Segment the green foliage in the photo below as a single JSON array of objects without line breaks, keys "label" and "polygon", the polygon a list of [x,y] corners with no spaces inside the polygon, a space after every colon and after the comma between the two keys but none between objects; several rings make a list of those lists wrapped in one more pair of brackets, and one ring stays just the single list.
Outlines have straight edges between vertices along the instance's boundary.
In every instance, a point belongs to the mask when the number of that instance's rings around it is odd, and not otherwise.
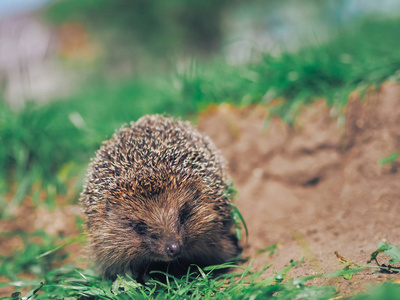
[{"label": "green foliage", "polygon": [[192,61],[176,75],[179,97],[192,100],[198,109],[202,109],[209,104],[227,102],[240,106],[248,105],[253,103],[274,104],[269,107],[272,115],[276,114],[282,117],[288,123],[292,124],[300,108],[318,98],[325,98],[328,104],[340,108],[345,106],[350,92],[359,89],[364,89],[369,85],[378,85],[400,70],[400,54],[396,50],[400,45],[400,41],[395,39],[396,34],[393,29],[399,26],[400,20],[380,21],[363,21],[357,29],[352,31],[347,28],[339,29],[335,38],[326,43],[305,47],[294,53],[290,52],[283,52],[279,55],[265,54],[260,54],[261,60],[241,66],[230,66],[221,62],[213,62],[201,65]]},{"label": "green foliage", "polygon": [[[348,274],[344,274],[343,277],[348,280],[352,279],[353,275],[353,273],[346,273]],[[350,268],[350,266],[347,266],[343,269],[345,270],[349,270]]]},{"label": "green foliage", "polygon": [[22,239],[23,247],[17,250],[9,257],[0,257],[2,262],[0,268],[0,276],[4,276],[11,280],[18,280],[18,274],[22,272],[38,276],[42,276],[49,271],[53,262],[61,260],[65,258],[66,254],[55,253],[42,258],[38,258],[39,255],[44,252],[55,247],[55,245],[58,240],[57,238],[49,235],[42,231],[38,231],[33,233],[18,232],[8,233],[2,233],[1,236],[14,237],[18,237]]},{"label": "green foliage", "polygon": [[[187,1],[183,0],[171,0],[167,1],[159,0],[148,1],[132,0],[103,0],[99,1],[91,0],[87,1],[73,0],[60,0],[51,4],[45,12],[45,17],[50,21],[56,24],[72,22],[78,22],[83,24],[93,32],[95,36],[100,38],[108,44],[115,44],[124,46],[108,52],[113,62],[121,52],[130,55],[140,53],[141,60],[146,59],[156,59],[159,63],[161,58],[165,59],[176,53],[189,51],[199,53],[215,50],[220,40],[221,33],[220,22],[220,16],[228,1],[196,0]],[[154,54],[151,58],[146,52]]]},{"label": "green foliage", "polygon": [[349,299],[358,300],[372,300],[379,299],[392,300],[396,300],[400,299],[400,284],[397,283],[397,284],[389,281],[384,283],[380,285],[369,287],[367,293],[354,296]]},{"label": "green foliage", "polygon": [[232,203],[230,203],[230,204],[232,208],[232,216],[234,223],[234,225],[235,233],[238,239],[240,240],[242,236],[242,228],[244,228],[246,237],[246,241],[248,236],[248,231],[247,226],[243,217],[237,207]]},{"label": "green foliage", "polygon": [[400,250],[397,246],[393,245],[392,245],[387,242],[386,243],[380,242],[378,245],[378,249],[374,252],[371,255],[370,260],[366,263],[371,263],[374,259],[376,262],[378,254],[383,253],[384,253],[391,258],[389,262],[390,264],[394,264],[400,261]]},{"label": "green foliage", "polygon": [[276,253],[277,251],[278,244],[277,246],[277,244],[273,244],[273,245],[267,247],[263,249],[257,251],[257,254],[259,254],[263,253],[268,252],[269,257],[270,256]]},{"label": "green foliage", "polygon": [[[343,271],[357,270],[370,268],[371,269],[379,269],[379,272],[395,274],[400,272],[400,268],[395,267],[391,265],[386,266],[385,264],[380,265],[376,258],[379,254],[384,252],[387,256],[391,257],[390,264],[394,264],[400,261],[400,249],[394,245],[388,243],[384,243],[380,242],[378,245],[378,249],[371,254],[370,259],[367,263],[368,264],[375,260],[377,266],[365,265],[361,265],[357,263],[350,261],[342,256],[335,250],[335,255],[339,258],[340,262],[346,265]],[[343,275],[345,279],[351,279],[353,273],[350,272]]]},{"label": "green foliage", "polygon": [[[165,276],[165,280],[161,281],[153,279],[149,279],[144,286],[128,276],[119,278],[114,282],[104,281],[95,276],[91,269],[84,270],[78,269],[71,265],[67,265],[47,272],[41,280],[23,280],[0,285],[1,286],[14,286],[19,288],[32,286],[31,290],[23,297],[18,292],[14,294],[17,299],[26,299],[30,296],[34,299],[57,299],[71,297],[67,299],[264,299],[268,298],[281,299],[331,299],[337,295],[336,289],[332,286],[310,286],[305,284],[310,280],[319,277],[337,277],[356,273],[361,269],[343,270],[327,274],[319,274],[292,279],[288,275],[289,271],[301,263],[292,260],[289,265],[280,271],[269,277],[261,276],[271,266],[266,266],[261,270],[257,272],[250,271],[251,263],[245,268],[236,266],[238,271],[215,276],[215,271],[229,267],[236,267],[227,264],[209,267],[201,269],[194,265],[184,277],[177,278],[164,273],[159,273]],[[399,286],[389,282],[372,288],[369,293],[353,297],[350,299],[399,299],[390,297],[398,293]],[[378,295],[387,297],[372,298]]]},{"label": "green foliage", "polygon": [[[229,265],[221,265],[200,269],[194,265],[183,278],[176,278],[165,274],[165,280],[161,281],[150,279],[145,286],[128,277],[119,277],[115,282],[103,281],[94,276],[90,270],[85,271],[66,266],[48,272],[41,283],[37,283],[29,293],[31,295],[36,291],[34,299],[43,299],[68,297],[84,299],[181,299],[189,298],[194,299],[264,299],[269,296],[279,299],[328,299],[335,296],[336,292],[334,287],[325,287],[307,286],[303,284],[315,276],[309,276],[301,280],[283,282],[283,278],[288,278],[287,273],[299,263],[292,261],[288,267],[272,276],[261,279],[262,274],[268,267],[259,272],[250,272],[251,263],[247,268],[235,273],[228,273],[216,276],[212,273],[218,269],[229,267]],[[19,287],[25,284],[20,282]],[[41,293],[36,292],[39,288]],[[9,285],[17,285],[13,283]]]},{"label": "green foliage", "polygon": [[[234,224],[234,228],[236,236],[239,240],[241,239],[242,235],[242,229],[245,229],[246,239],[247,242],[248,235],[248,231],[247,226],[243,217],[240,212],[236,206],[233,202],[230,202],[232,209],[231,213]],[[231,179],[230,181],[226,191],[224,191],[225,195],[232,201],[236,198],[237,192],[238,191],[233,188],[233,182]]]},{"label": "green foliage", "polygon": [[399,156],[399,153],[397,152],[393,152],[387,156],[379,159],[378,164],[382,166],[383,165],[392,164],[396,161]]},{"label": "green foliage", "polygon": [[[39,184],[47,191],[48,201],[54,199],[55,194],[65,191],[64,182],[56,175],[63,167],[65,172],[72,171],[71,161],[76,162],[82,162],[87,154],[87,150],[91,145],[86,133],[82,129],[75,126],[69,118],[68,111],[63,110],[56,103],[43,106],[38,106],[31,103],[18,112],[12,111],[5,103],[0,101],[0,191],[7,192],[14,182],[20,183],[8,208],[18,207],[26,193],[30,191],[33,184]],[[69,171],[64,167],[69,163]]]},{"label": "green foliage", "polygon": [[329,105],[344,106],[351,91],[357,88],[381,83],[400,68],[400,55],[393,50],[392,28],[400,22],[399,20],[381,22],[367,21],[361,24],[358,30],[350,32],[346,29],[338,30],[337,36],[328,43],[304,48],[295,53],[283,53],[277,57],[267,54],[263,55],[263,61],[254,65],[252,69],[255,73],[258,83],[255,90],[260,94],[266,96],[266,100],[269,101],[277,97],[283,97],[285,100],[282,105],[278,105],[272,112],[282,116],[287,122],[292,123],[295,115],[301,105],[320,97],[324,97]]},{"label": "green foliage", "polygon": [[[306,283],[315,278],[343,277],[351,279],[352,275],[365,269],[365,267],[347,268],[330,273],[310,275],[292,279],[287,273],[304,262],[292,261],[286,267],[270,276],[262,275],[272,267],[266,264],[260,271],[252,272],[252,260],[244,267],[227,264],[206,267],[202,269],[194,265],[190,268],[185,276],[177,278],[163,272],[155,272],[164,280],[149,279],[144,286],[128,276],[120,277],[114,282],[104,281],[97,277],[92,269],[82,270],[72,265],[68,265],[48,271],[34,274],[40,274],[38,279],[29,280],[21,279],[7,283],[1,283],[0,287],[12,286],[17,289],[31,287],[25,296],[18,292],[13,293],[15,299],[58,299],[62,298],[75,299],[208,299],[263,299],[267,298],[286,299],[331,299],[338,295],[334,286],[311,286]],[[388,282],[381,285],[371,287],[367,293],[354,296],[347,299],[398,299],[400,285]],[[399,249],[391,245],[379,244],[379,249],[383,251],[391,251],[392,258],[398,254]],[[259,252],[270,252],[276,250],[276,244]],[[222,274],[217,272],[227,268],[234,268],[232,272]]]},{"label": "green foliage", "polygon": [[67,242],[61,245],[56,247],[53,249],[49,250],[44,253],[41,254],[37,256],[37,259],[40,259],[47,256],[51,255],[57,251],[63,248],[68,245],[69,245],[79,240],[87,235],[86,233],[85,233],[71,239]]}]

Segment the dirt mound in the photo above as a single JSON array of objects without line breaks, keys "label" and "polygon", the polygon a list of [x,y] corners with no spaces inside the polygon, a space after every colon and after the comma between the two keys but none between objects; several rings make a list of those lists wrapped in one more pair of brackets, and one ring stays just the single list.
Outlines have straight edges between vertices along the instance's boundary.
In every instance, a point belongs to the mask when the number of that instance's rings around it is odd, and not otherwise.
[{"label": "dirt mound", "polygon": [[[239,194],[237,204],[247,223],[249,230],[249,245],[244,254],[253,256],[256,251],[275,243],[280,243],[279,252],[269,260],[279,270],[291,260],[305,256],[306,263],[292,271],[291,275],[298,276],[336,270],[344,267],[334,255],[334,250],[355,263],[365,264],[380,240],[400,245],[400,175],[398,162],[390,166],[379,166],[378,159],[400,150],[400,84],[384,84],[378,92],[369,94],[363,102],[355,93],[351,95],[345,113],[344,126],[333,109],[328,108],[322,100],[303,110],[294,127],[289,127],[276,117],[266,122],[267,110],[259,105],[240,110],[227,106],[216,107],[203,113],[200,118],[199,129],[211,137],[229,161],[231,174]],[[313,283],[328,284],[337,283],[339,289],[345,294],[355,290],[361,290],[368,284],[393,277],[365,272],[354,276],[352,280],[336,279],[332,280],[316,279]],[[256,263],[265,264],[265,257],[259,257]]]}]

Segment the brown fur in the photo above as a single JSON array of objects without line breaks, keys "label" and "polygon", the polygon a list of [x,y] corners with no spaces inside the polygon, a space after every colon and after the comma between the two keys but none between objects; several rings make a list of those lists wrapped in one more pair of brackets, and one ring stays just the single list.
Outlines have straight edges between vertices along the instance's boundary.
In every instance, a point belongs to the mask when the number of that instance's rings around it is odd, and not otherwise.
[{"label": "brown fur", "polygon": [[[226,193],[227,187],[226,163],[209,138],[201,134],[188,123],[157,115],[143,117],[136,122],[122,128],[96,152],[96,156],[90,163],[84,188],[81,198],[85,208],[86,226],[90,241],[89,251],[92,258],[105,277],[115,278],[117,274],[130,273],[135,279],[140,279],[152,269],[167,271],[175,275],[186,272],[188,266],[193,263],[202,266],[222,263],[232,259],[240,253],[236,238],[232,231],[231,207]],[[170,258],[165,248],[172,243],[180,246],[179,256]]]}]

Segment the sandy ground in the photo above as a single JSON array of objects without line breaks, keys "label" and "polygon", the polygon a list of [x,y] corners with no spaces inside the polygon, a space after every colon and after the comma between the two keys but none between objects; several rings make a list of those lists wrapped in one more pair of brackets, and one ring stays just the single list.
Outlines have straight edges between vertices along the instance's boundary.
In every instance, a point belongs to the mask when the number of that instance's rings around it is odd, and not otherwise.
[{"label": "sandy ground", "polygon": [[[305,257],[305,263],[290,273],[294,277],[332,271],[345,267],[334,254],[335,250],[349,260],[359,264],[366,264],[372,252],[376,250],[378,242],[385,240],[400,247],[400,177],[398,160],[393,166],[379,166],[378,160],[393,152],[400,152],[400,85],[386,83],[376,93],[370,93],[363,102],[355,93],[351,95],[345,113],[344,122],[321,100],[303,110],[294,127],[289,127],[277,118],[265,123],[267,112],[264,107],[256,106],[239,110],[226,106],[211,109],[201,116],[199,128],[211,137],[229,161],[231,174],[238,192],[237,205],[245,218],[249,231],[248,246],[243,254],[253,256],[256,251],[275,243],[279,243],[278,252],[268,260],[278,271],[291,260]],[[338,279],[315,279],[314,284],[336,284],[342,293],[347,294],[355,290],[362,290],[369,284],[389,279],[400,279],[399,275],[387,275],[364,272],[354,276],[352,280]],[[265,264],[265,255],[257,258],[256,265]]]},{"label": "sandy ground", "polygon": [[[239,110],[227,105],[210,108],[199,117],[199,129],[210,136],[228,160],[230,173],[238,191],[237,205],[245,218],[249,231],[248,243],[245,247],[244,256],[253,257],[257,251],[278,242],[278,252],[268,259],[265,255],[257,255],[253,269],[261,268],[267,261],[273,266],[264,276],[271,275],[272,270],[280,270],[293,259],[305,258],[305,263],[291,271],[290,275],[294,277],[332,271],[344,268],[333,252],[337,251],[349,260],[359,264],[366,264],[372,252],[376,250],[378,242],[385,240],[400,247],[400,165],[398,161],[391,166],[378,166],[378,160],[393,152],[400,152],[400,84],[385,84],[377,92],[368,94],[362,102],[356,93],[351,96],[343,118],[338,118],[337,113],[325,105],[324,101],[318,101],[309,107],[304,108],[294,127],[290,127],[277,118],[267,121],[266,107],[254,106]],[[0,230],[5,232],[43,228],[50,234],[80,235],[73,222],[80,211],[76,205],[60,207],[53,213],[43,210],[34,210],[28,205],[11,221],[0,220]],[[363,290],[370,284],[390,279],[399,280],[400,275],[376,274],[371,271],[365,271],[348,280],[341,278],[315,279],[310,283],[336,285],[343,295]],[[0,238],[0,255],[11,255],[11,250],[22,246],[19,238]],[[72,244],[65,250],[71,252],[68,262],[76,262],[82,252],[80,244]],[[10,295],[10,288],[0,290],[0,296]]]}]

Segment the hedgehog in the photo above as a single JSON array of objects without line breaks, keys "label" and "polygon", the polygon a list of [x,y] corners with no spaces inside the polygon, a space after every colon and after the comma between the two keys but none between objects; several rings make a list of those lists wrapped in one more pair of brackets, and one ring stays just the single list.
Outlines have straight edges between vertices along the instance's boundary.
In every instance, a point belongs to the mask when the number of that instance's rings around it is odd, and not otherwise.
[{"label": "hedgehog", "polygon": [[147,115],[115,132],[111,139],[104,142],[90,162],[80,200],[83,204],[85,216],[85,227],[89,240],[88,250],[90,258],[104,278],[114,279],[119,275],[128,274],[138,281],[148,277],[151,271],[158,270],[177,276],[185,274],[191,265],[202,267],[219,264],[233,260],[242,252],[233,228],[232,208],[226,162],[209,137],[202,134],[189,123],[161,115]]}]

